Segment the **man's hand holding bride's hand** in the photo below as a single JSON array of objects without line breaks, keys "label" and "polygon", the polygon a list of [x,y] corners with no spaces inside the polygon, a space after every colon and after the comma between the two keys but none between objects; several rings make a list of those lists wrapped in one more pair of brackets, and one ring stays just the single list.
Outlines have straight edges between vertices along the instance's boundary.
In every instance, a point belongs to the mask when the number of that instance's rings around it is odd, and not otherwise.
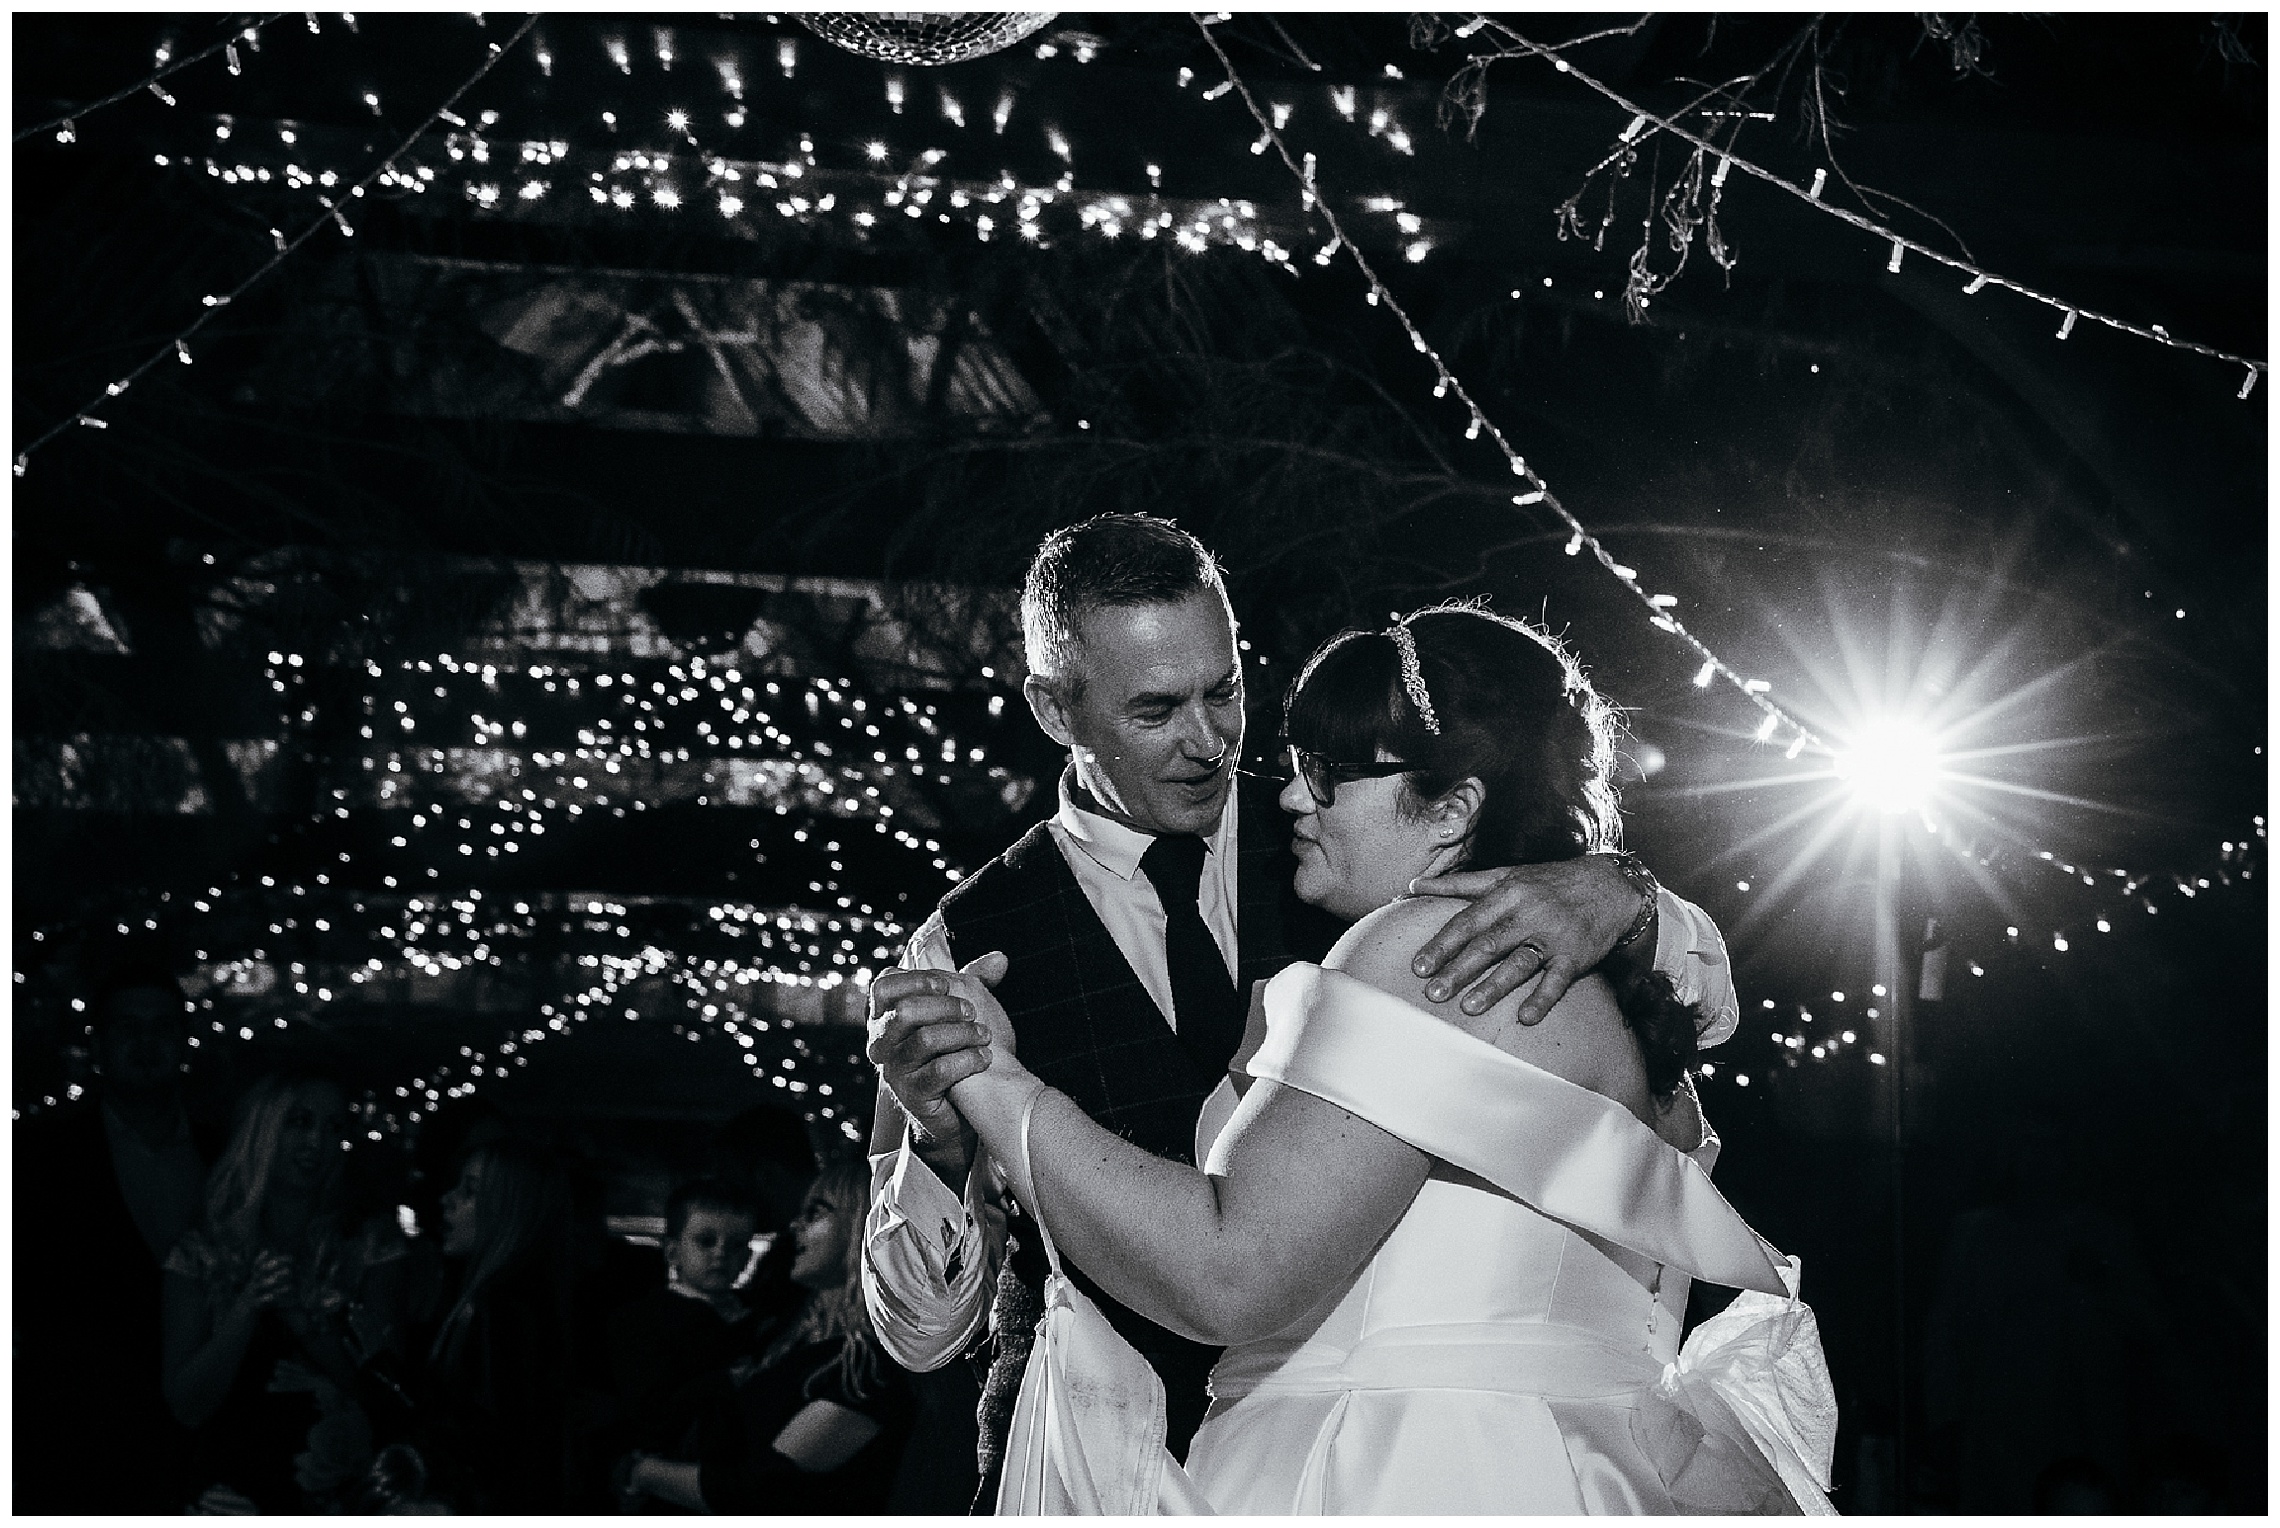
[{"label": "man's hand holding bride's hand", "polygon": [[977,1024],[970,1005],[952,990],[958,975],[938,970],[899,970],[879,976],[870,987],[866,1054],[915,1132],[920,1149],[943,1158],[938,1167],[959,1172],[970,1148],[970,1133],[946,1096],[953,1083],[988,1068],[987,1031]]},{"label": "man's hand holding bride's hand", "polygon": [[1607,855],[1586,855],[1575,859],[1423,878],[1411,885],[1413,894],[1465,899],[1470,902],[1419,950],[1412,967],[1418,977],[1438,977],[1427,986],[1427,999],[1439,1003],[1462,991],[1461,1011],[1477,1016],[1534,978],[1516,1017],[1523,1026],[1541,1022],[1577,978],[1604,962],[1639,914],[1641,892]]},{"label": "man's hand holding bride's hand", "polygon": [[993,1046],[1009,1061],[1014,1051],[1011,1024],[989,989],[1005,975],[1006,956],[993,951],[956,973],[937,970],[900,970],[880,976],[870,987],[866,1054],[920,1135],[920,1144],[965,1152],[969,1133],[947,1097],[954,1083],[992,1068]]}]

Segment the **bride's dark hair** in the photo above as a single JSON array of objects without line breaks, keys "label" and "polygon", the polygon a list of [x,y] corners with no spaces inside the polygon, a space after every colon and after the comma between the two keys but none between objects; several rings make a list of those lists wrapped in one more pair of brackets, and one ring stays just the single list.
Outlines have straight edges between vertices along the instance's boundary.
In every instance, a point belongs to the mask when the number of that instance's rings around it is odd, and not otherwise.
[{"label": "bride's dark hair", "polygon": [[[1485,795],[1463,848],[1462,865],[1479,868],[1564,860],[1620,846],[1620,821],[1612,775],[1619,722],[1574,658],[1556,638],[1530,625],[1466,603],[1424,609],[1404,619],[1436,732],[1405,681],[1402,647],[1389,631],[1340,633],[1312,655],[1284,703],[1284,732],[1289,741],[1339,762],[1370,763],[1383,751],[1417,767],[1405,777],[1404,804],[1418,812],[1469,776],[1480,780]],[[1667,976],[1652,972],[1626,980],[1613,977],[1618,1003],[1642,1050],[1649,1087],[1659,1098],[1676,1089],[1696,1054],[1699,1010],[1678,1000]]]}]

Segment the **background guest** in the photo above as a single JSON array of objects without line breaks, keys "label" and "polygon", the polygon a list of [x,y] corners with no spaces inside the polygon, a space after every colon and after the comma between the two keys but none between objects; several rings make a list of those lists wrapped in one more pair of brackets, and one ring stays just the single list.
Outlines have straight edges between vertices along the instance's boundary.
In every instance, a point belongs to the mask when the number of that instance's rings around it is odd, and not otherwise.
[{"label": "background guest", "polygon": [[425,1381],[420,1385],[422,1454],[457,1512],[552,1512],[565,1510],[573,1495],[568,1440],[570,1389],[578,1372],[569,1250],[567,1176],[552,1155],[528,1143],[504,1139],[469,1153],[454,1186],[441,1200],[441,1251],[458,1269],[457,1290],[428,1343]]},{"label": "background guest", "polygon": [[390,1343],[399,1317],[402,1237],[392,1222],[378,1215],[353,1225],[342,1212],[346,1103],[339,1087],[321,1078],[274,1075],[256,1083],[240,1103],[229,1146],[208,1177],[203,1213],[166,1258],[164,1308],[164,1397],[178,1420],[196,1431],[195,1466],[204,1483],[225,1485],[269,1513],[310,1509],[314,1490],[339,1481],[296,1478],[296,1456],[306,1451],[339,1463],[339,1444],[370,1434],[352,1397],[363,1361]]},{"label": "background guest", "polygon": [[2004,1169],[1998,1202],[1959,1215],[1950,1228],[1927,1322],[1925,1392],[1933,1449],[1955,1477],[1955,1509],[1965,1513],[2113,1511],[2127,1494],[2140,1440],[2155,1436],[2181,1412],[2167,1366],[2172,1344],[2161,1298],[2130,1224],[2084,1192],[2081,1141],[2095,1133],[2088,1121],[2071,1120],[2060,1106],[2027,1104],[2016,1111],[1988,1153]]},{"label": "background guest", "polygon": [[896,1464],[910,1426],[911,1404],[900,1368],[881,1357],[862,1301],[858,1234],[868,1209],[868,1172],[861,1162],[834,1160],[820,1170],[791,1229],[796,1245],[791,1277],[810,1293],[798,1312],[735,1385],[732,1402],[705,1421],[696,1464],[636,1452],[620,1467],[621,1487],[627,1498],[650,1496],[694,1511],[755,1513],[861,1513],[887,1510]]},{"label": "background guest", "polygon": [[611,1320],[609,1339],[612,1378],[624,1447],[681,1459],[693,1458],[691,1432],[703,1407],[729,1399],[731,1366],[757,1355],[756,1320],[738,1294],[738,1285],[755,1262],[756,1205],[749,1191],[729,1180],[705,1177],[681,1186],[667,1200],[664,1254],[668,1283],[622,1308]]},{"label": "background guest", "polygon": [[[82,1106],[17,1125],[13,1133],[15,1410],[13,1505],[18,1512],[147,1512],[176,1510],[192,1489],[182,1475],[187,1435],[168,1413],[161,1391],[161,1267],[168,1252],[197,1217],[213,1143],[194,1130],[182,1103],[181,1080],[187,1056],[187,1003],[162,948],[121,941],[92,949],[85,960],[97,1075]],[[136,1469],[117,1468],[122,1457],[140,1461]]]},{"label": "background guest", "polygon": [[818,1171],[818,1159],[807,1131],[797,1117],[778,1109],[759,1106],[732,1117],[714,1132],[706,1155],[707,1175],[748,1184],[753,1195],[759,1234],[768,1240],[768,1249],[740,1286],[740,1296],[764,1332],[799,1312],[809,1293],[789,1277],[796,1246],[790,1228]]}]

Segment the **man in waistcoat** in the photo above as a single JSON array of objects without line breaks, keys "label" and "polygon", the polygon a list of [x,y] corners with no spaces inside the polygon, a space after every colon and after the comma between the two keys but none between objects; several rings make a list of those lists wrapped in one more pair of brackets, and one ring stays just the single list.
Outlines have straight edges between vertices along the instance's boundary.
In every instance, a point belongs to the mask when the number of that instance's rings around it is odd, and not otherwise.
[{"label": "man in waistcoat", "polygon": [[[1112,514],[1052,534],[1041,546],[1024,585],[1025,695],[1040,726],[1069,752],[1056,813],[951,892],[909,942],[901,970],[872,985],[869,1056],[882,1074],[871,1147],[875,1194],[862,1245],[864,1294],[882,1345],[903,1367],[926,1374],[963,1355],[988,1367],[978,1416],[979,1510],[993,1504],[1003,1443],[1037,1317],[1045,1257],[994,1166],[946,1099],[949,1085],[986,1067],[979,1028],[939,975],[998,950],[1009,960],[995,991],[1016,1027],[1023,1064],[1106,1126],[1152,1152],[1191,1163],[1197,1115],[1242,1040],[1251,986],[1294,961],[1322,959],[1342,925],[1296,899],[1289,822],[1274,804],[1281,784],[1237,773],[1246,716],[1242,656],[1218,565],[1194,537],[1155,517]],[[1571,979],[1608,958],[1653,958],[1686,999],[1720,1015],[1736,1005],[1721,938],[1705,914],[1658,887],[1630,857],[1591,856],[1499,876],[1434,949],[1451,992],[1489,971],[1464,997],[1468,1009],[1543,971],[1532,1018],[1540,1018]],[[1174,1334],[1119,1304],[1073,1267],[1067,1271],[1165,1381],[1168,1447],[1182,1459],[1208,1404],[1207,1377],[1219,1351]]]}]

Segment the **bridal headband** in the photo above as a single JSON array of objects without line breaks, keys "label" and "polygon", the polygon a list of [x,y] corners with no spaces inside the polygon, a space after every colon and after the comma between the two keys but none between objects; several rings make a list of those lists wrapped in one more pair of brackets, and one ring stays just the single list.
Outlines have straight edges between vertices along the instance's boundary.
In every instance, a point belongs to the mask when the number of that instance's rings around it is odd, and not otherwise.
[{"label": "bridal headband", "polygon": [[1437,736],[1442,732],[1422,674],[1414,637],[1405,622],[1398,621],[1384,632],[1396,645],[1403,685],[1430,734]]}]

